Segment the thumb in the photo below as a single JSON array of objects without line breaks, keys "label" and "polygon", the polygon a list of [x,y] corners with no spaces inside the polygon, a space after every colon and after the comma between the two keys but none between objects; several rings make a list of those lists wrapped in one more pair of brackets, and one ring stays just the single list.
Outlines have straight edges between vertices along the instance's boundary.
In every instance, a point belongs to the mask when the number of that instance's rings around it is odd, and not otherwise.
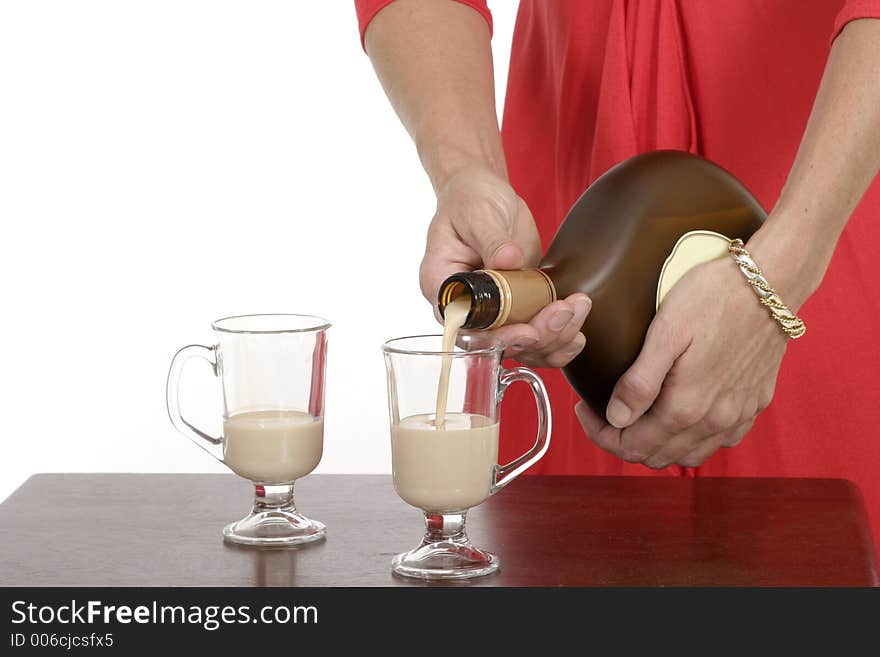
[{"label": "thumb", "polygon": [[479,255],[484,267],[498,270],[520,269],[524,267],[526,258],[523,248],[514,241],[513,235],[517,219],[516,212],[504,207],[493,207],[489,212],[472,212],[454,227],[464,242]]},{"label": "thumb", "polygon": [[636,360],[618,381],[614,389],[606,410],[606,417],[610,424],[621,429],[632,425],[650,408],[660,394],[664,380],[678,357],[684,352],[687,346],[683,339],[674,335],[667,327],[667,323],[659,321],[657,316],[650,326],[643,346]]},{"label": "thumb", "polygon": [[493,250],[490,249],[488,253],[481,253],[481,257],[486,268],[500,270],[517,270],[525,267],[525,255],[523,249],[511,240],[509,240]]}]

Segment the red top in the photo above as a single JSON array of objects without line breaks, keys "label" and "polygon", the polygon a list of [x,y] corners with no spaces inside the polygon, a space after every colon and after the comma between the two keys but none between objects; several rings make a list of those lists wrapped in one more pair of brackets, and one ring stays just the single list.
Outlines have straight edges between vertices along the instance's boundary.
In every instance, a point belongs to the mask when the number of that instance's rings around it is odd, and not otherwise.
[{"label": "red top", "polygon": [[[571,205],[593,180],[613,165],[642,151],[670,148],[701,154],[737,175],[768,210],[773,207],[795,157],[833,39],[850,19],[880,16],[880,0],[777,0],[755,4],[738,0],[555,0],[521,0],[513,39],[502,133],[512,185],[532,209],[545,249]],[[880,251],[880,182],[874,182],[844,231],[822,286],[799,312],[809,329],[806,337],[790,345],[779,374],[773,403],[762,413],[744,442],[732,449],[722,449],[697,469],[668,468],[658,473],[602,452],[587,440],[572,410],[577,398],[557,370],[541,370],[552,399],[554,427],[549,454],[531,470],[536,473],[649,474],[839,477],[855,481],[865,495],[878,546],[880,533],[880,355],[875,327],[880,317],[877,255]],[[524,452],[533,439],[534,414],[528,391],[511,388],[503,406],[502,459]],[[390,0],[356,0],[362,33],[371,17]],[[485,1],[465,1],[491,21]]]}]

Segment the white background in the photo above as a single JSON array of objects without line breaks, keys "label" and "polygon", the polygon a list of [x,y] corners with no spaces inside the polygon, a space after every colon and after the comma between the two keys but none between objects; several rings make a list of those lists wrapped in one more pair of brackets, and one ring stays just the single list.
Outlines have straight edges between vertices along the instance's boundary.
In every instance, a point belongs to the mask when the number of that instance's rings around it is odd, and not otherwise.
[{"label": "white background", "polygon": [[[437,329],[431,310],[418,291],[417,270],[435,199],[408,137],[387,102],[359,42],[352,1],[141,0],[32,0],[0,3],[0,357],[0,405],[1,411],[0,500],[35,472],[211,472],[225,469],[170,427],[163,402],[167,366],[177,348],[194,341],[212,345],[211,320],[227,315],[255,312],[297,312],[323,315],[332,320],[327,384],[325,450],[318,472],[391,472],[382,343],[386,338]],[[186,372],[184,403],[193,418],[212,430],[219,424],[217,389],[208,367],[195,362]],[[501,107],[516,2],[494,2],[496,79]],[[395,304],[381,310],[373,304],[379,291],[391,293]]]}]

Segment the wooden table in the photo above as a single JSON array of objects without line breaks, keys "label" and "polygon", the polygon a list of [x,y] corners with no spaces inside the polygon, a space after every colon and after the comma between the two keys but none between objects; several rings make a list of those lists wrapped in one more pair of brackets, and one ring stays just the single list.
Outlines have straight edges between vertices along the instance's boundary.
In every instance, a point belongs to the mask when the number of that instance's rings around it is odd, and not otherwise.
[{"label": "wooden table", "polygon": [[[754,585],[787,586],[878,585],[877,560],[859,491],[844,480],[793,479],[622,477],[522,477],[468,515],[469,536],[476,545],[495,551],[501,558],[501,572],[465,586]],[[219,530],[248,511],[253,487],[233,475],[109,474],[40,474],[30,478],[0,506],[0,585],[19,586],[425,586],[390,574],[390,557],[419,543],[423,524],[420,513],[397,498],[389,476],[311,475],[296,485],[300,511],[328,524],[327,541],[287,550],[261,550],[224,544]]]}]

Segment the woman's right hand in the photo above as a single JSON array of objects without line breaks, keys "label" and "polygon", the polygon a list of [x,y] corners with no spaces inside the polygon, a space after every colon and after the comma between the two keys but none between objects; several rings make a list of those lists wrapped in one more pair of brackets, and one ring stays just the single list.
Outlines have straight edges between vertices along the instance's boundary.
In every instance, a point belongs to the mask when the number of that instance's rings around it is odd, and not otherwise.
[{"label": "woman's right hand", "polygon": [[[437,209],[429,227],[425,254],[420,267],[420,282],[422,293],[435,309],[439,287],[446,278],[454,273],[484,268],[502,270],[509,270],[536,267],[541,257],[541,244],[532,214],[526,204],[515,192],[506,180],[488,167],[470,166],[455,171],[437,190]],[[585,294],[575,294],[546,306],[529,323],[505,325],[489,332],[507,343],[505,355],[533,367],[562,367],[572,360],[584,348],[585,338],[580,331],[592,303]]]}]

